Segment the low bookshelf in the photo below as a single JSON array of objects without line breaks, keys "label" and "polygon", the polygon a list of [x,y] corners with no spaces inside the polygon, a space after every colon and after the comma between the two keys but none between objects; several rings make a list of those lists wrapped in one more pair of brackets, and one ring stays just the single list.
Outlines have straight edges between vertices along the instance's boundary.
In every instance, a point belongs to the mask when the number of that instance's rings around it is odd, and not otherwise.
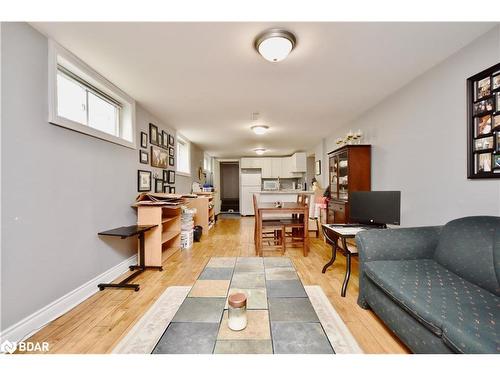
[{"label": "low bookshelf", "polygon": [[145,234],[145,264],[148,266],[161,266],[163,261],[169,257],[180,248],[181,216],[181,208],[168,206],[138,206],[138,225],[158,225],[156,227]]}]

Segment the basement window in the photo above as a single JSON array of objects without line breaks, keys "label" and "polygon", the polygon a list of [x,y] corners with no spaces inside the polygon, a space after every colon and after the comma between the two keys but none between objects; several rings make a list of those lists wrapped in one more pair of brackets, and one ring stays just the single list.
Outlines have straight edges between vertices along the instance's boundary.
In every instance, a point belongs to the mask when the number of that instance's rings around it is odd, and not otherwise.
[{"label": "basement window", "polygon": [[204,157],[204,171],[207,172],[212,172],[212,161],[211,157],[207,154],[205,154]]},{"label": "basement window", "polygon": [[184,138],[178,135],[177,138],[177,173],[181,175],[191,176],[190,159],[190,143]]},{"label": "basement window", "polygon": [[135,149],[135,101],[76,57],[51,40],[49,47],[49,87],[50,91],[49,110],[49,122],[67,128],[108,141]]}]

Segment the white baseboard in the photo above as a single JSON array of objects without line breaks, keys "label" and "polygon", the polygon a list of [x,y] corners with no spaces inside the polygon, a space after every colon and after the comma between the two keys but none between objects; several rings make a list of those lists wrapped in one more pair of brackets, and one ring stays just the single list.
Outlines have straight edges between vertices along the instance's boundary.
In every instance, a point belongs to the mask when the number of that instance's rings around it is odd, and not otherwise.
[{"label": "white baseboard", "polygon": [[26,339],[34,334],[48,323],[59,317],[94,294],[99,291],[97,287],[98,283],[109,283],[121,275],[129,270],[129,266],[135,264],[137,260],[137,255],[134,255],[63,296],[6,329],[0,333],[0,344],[5,341],[16,342]]}]

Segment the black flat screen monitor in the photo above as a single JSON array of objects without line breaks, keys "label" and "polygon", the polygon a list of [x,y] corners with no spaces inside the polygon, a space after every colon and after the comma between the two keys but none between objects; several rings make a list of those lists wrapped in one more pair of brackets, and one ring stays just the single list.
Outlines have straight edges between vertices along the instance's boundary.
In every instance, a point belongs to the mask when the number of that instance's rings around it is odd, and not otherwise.
[{"label": "black flat screen monitor", "polygon": [[400,225],[400,209],[401,191],[359,191],[357,192],[352,192],[349,199],[350,205],[350,220],[352,223],[371,224],[383,225],[388,224]]}]

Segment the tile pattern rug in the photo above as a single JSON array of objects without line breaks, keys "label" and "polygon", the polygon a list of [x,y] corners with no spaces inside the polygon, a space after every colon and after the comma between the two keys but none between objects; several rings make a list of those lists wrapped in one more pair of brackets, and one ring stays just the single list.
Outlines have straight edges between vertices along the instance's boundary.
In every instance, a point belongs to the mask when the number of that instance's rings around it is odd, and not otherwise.
[{"label": "tile pattern rug", "polygon": [[[319,286],[309,286],[304,288],[290,259],[286,257],[230,257],[212,257],[192,287],[170,287],[114,349],[113,353],[194,354],[312,354],[363,353]],[[247,326],[244,330],[236,332],[229,329],[227,323],[227,296],[234,292],[244,292],[248,297]],[[170,308],[160,306],[168,303],[171,299]]]}]

